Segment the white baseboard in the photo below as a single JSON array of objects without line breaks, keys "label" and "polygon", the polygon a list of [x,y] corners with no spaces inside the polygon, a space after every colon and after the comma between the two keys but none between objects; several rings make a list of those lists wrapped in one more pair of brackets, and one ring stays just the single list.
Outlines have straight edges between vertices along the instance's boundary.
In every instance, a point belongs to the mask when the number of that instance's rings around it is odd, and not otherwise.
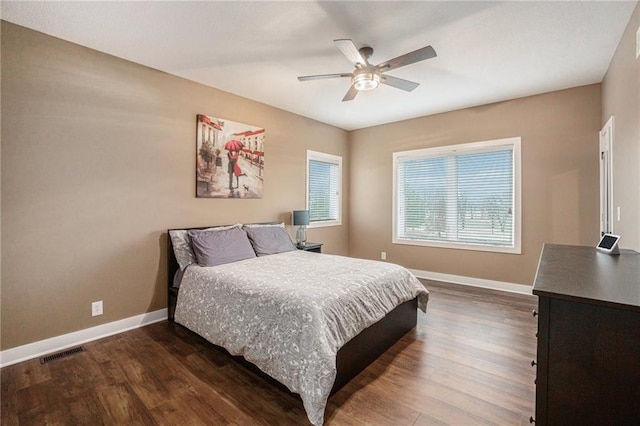
[{"label": "white baseboard", "polygon": [[127,318],[93,327],[62,335],[9,349],[0,352],[0,367],[4,367],[41,356],[102,338],[147,325],[167,319],[168,312],[165,307],[164,309],[159,310]]},{"label": "white baseboard", "polygon": [[532,295],[532,286],[505,282],[482,279],[470,277],[447,274],[428,271],[409,269],[417,278],[427,279],[436,281],[440,281],[469,286],[498,290],[515,293],[530,295]]}]

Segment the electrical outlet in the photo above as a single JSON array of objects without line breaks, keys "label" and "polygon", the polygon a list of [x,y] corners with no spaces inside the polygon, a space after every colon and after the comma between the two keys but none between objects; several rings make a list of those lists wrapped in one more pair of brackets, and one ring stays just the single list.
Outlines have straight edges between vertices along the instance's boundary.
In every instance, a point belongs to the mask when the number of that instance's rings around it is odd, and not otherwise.
[{"label": "electrical outlet", "polygon": [[94,302],[91,304],[92,312],[92,316],[96,316],[104,314],[103,313],[103,301],[96,301],[98,302]]},{"label": "electrical outlet", "polygon": [[384,252],[381,252],[381,260],[386,260],[386,252],[382,251]]}]

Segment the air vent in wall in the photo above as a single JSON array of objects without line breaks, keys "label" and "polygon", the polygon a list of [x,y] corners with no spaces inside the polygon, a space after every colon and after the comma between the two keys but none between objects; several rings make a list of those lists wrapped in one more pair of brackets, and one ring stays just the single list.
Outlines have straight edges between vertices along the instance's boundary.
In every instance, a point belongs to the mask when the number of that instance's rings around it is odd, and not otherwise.
[{"label": "air vent in wall", "polygon": [[64,351],[49,355],[40,358],[41,365],[55,360],[75,354],[81,352],[85,351],[85,348],[81,346],[77,347],[71,348]]}]

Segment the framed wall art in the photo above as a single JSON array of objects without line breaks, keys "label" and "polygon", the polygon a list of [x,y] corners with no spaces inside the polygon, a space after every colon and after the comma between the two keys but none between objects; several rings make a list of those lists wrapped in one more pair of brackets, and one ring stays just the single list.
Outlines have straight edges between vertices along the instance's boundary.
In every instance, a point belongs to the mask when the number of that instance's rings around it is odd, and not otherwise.
[{"label": "framed wall art", "polygon": [[197,149],[196,160],[196,198],[237,198],[258,199],[263,197],[264,175],[264,151],[265,129],[258,127],[201,114],[197,118],[196,145]]}]

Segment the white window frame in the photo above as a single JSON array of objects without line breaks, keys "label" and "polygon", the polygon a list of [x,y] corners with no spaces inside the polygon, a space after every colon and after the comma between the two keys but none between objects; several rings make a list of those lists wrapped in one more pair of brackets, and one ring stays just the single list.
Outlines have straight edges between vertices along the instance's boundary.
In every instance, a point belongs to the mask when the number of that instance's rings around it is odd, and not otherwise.
[{"label": "white window frame", "polygon": [[314,228],[334,226],[338,226],[342,224],[342,157],[326,153],[309,150],[307,150],[306,169],[306,209],[308,210],[310,205],[309,200],[310,193],[309,188],[309,166],[311,160],[335,164],[338,166],[338,192],[337,196],[338,210],[338,220],[331,220],[311,222],[306,228]]},{"label": "white window frame", "polygon": [[[514,254],[521,254],[521,225],[522,221],[521,194],[521,137],[509,138],[422,149],[398,152],[393,152],[393,204],[392,219],[393,223],[392,244],[424,246],[455,249],[496,252]],[[398,237],[398,210],[397,169],[398,161],[407,157],[416,157],[436,156],[459,151],[472,152],[476,150],[483,151],[500,148],[507,146],[513,149],[514,185],[514,244],[510,247],[503,247],[471,243],[447,242],[426,240],[404,239]]]}]

